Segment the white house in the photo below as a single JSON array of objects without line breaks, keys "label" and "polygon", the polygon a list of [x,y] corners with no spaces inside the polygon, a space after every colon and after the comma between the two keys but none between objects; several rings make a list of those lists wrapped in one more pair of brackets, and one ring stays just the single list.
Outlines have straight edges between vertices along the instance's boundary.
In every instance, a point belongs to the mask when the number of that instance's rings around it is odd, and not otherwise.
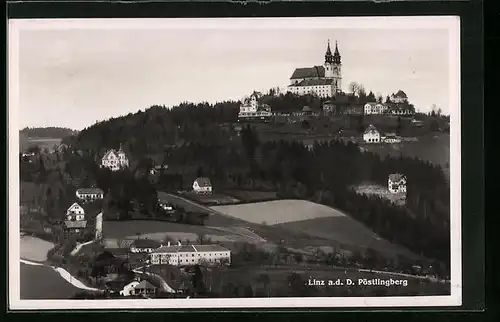
[{"label": "white house", "polygon": [[66,219],[69,220],[80,221],[85,220],[85,212],[83,208],[77,203],[75,201],[67,210],[66,215]]},{"label": "white house", "polygon": [[399,91],[395,94],[392,94],[390,98],[390,99],[393,103],[400,104],[407,102],[408,98],[406,94],[406,93],[401,90],[397,90]]},{"label": "white house", "polygon": [[104,195],[104,193],[102,189],[96,188],[80,188],[76,190],[76,197],[80,200],[84,202],[92,201],[100,199],[103,199]]},{"label": "white house", "polygon": [[365,131],[363,135],[363,138],[364,142],[369,143],[380,143],[380,134],[378,130],[371,124],[370,124]]},{"label": "white house", "polygon": [[155,240],[145,239],[137,239],[131,244],[130,248],[130,252],[133,253],[150,253],[159,248],[162,246],[161,243]]},{"label": "white house", "polygon": [[385,104],[373,102],[369,102],[364,105],[364,114],[367,115],[377,115],[386,113],[386,112],[388,108]]},{"label": "white house", "polygon": [[113,149],[107,151],[101,160],[101,167],[109,168],[110,170],[115,171],[125,168],[129,166],[129,160],[124,151],[123,151],[121,146],[120,145],[120,149],[117,151]]},{"label": "white house", "polygon": [[393,174],[390,174],[388,178],[388,190],[392,193],[406,193],[407,182],[406,178],[403,174],[397,173]]},{"label": "white house", "polygon": [[163,246],[149,254],[150,258],[151,264],[167,264],[177,266],[190,266],[205,263],[209,265],[225,264],[229,266],[231,257],[231,251],[219,245],[181,245],[180,243],[177,245],[170,245],[170,242],[167,246]]},{"label": "white house", "polygon": [[128,284],[124,286],[124,288],[120,291],[120,295],[123,296],[129,296],[134,295],[134,291],[136,286],[140,284],[139,283],[138,281],[133,281]]},{"label": "white house", "polygon": [[77,203],[73,203],[67,210],[66,215],[66,219],[64,222],[64,228],[67,233],[71,232],[72,233],[81,233],[86,227],[87,222],[85,219],[85,212],[83,208]]},{"label": "white house", "polygon": [[210,179],[205,177],[199,177],[201,178],[197,178],[193,183],[193,191],[197,193],[211,193],[212,191],[212,185]]},{"label": "white house", "polygon": [[245,97],[242,102],[238,116],[239,119],[253,119],[268,118],[272,116],[272,114],[270,106],[266,104],[261,104],[260,101],[262,94],[259,92],[254,91],[249,97]]}]

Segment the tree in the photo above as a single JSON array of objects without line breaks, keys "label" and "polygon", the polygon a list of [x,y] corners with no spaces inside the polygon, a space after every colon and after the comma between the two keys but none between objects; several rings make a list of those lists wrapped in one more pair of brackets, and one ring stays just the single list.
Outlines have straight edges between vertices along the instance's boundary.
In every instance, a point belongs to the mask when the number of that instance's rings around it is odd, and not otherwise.
[{"label": "tree", "polygon": [[358,95],[359,93],[360,85],[356,82],[351,82],[349,85],[349,89],[352,94],[354,95]]},{"label": "tree", "polygon": [[376,98],[373,92],[371,91],[370,91],[366,98],[367,101],[371,102],[375,102],[376,100]]}]

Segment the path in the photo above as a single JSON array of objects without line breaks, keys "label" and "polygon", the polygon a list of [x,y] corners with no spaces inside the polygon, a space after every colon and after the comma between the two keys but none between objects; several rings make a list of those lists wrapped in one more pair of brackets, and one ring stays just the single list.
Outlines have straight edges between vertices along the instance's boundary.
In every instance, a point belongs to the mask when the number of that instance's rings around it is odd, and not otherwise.
[{"label": "path", "polygon": [[94,240],[89,241],[84,243],[79,244],[71,251],[70,255],[73,256],[78,253],[83,246],[90,244],[94,242]]}]

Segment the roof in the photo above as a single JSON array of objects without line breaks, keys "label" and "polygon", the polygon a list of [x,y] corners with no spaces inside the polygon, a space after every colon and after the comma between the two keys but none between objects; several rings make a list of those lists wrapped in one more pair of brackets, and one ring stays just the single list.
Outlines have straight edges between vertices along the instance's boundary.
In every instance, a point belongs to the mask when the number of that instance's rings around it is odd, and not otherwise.
[{"label": "roof", "polygon": [[381,103],[373,102],[368,102],[364,105],[366,106],[367,105],[374,106],[378,104],[379,104]]},{"label": "roof", "polygon": [[157,287],[152,284],[148,281],[146,280],[144,280],[142,281],[133,288],[146,289],[156,289]]},{"label": "roof", "polygon": [[407,97],[406,93],[401,90],[397,90],[399,91],[395,94],[394,93],[394,97],[407,98]]},{"label": "roof", "polygon": [[155,240],[149,239],[140,239],[136,240],[132,243],[131,247],[144,248],[157,248],[161,247],[161,243]]},{"label": "roof", "polygon": [[324,77],[325,75],[325,68],[322,66],[313,66],[315,67],[303,68],[296,68],[294,72],[290,78],[291,79],[307,78],[320,77]]},{"label": "roof", "polygon": [[68,211],[72,208],[76,206],[80,208],[84,209],[83,207],[76,202],[74,202],[67,208],[67,212]]},{"label": "roof", "polygon": [[389,180],[393,182],[397,182],[401,180],[406,178],[403,174],[397,173],[393,173],[395,174],[390,174],[389,176]]},{"label": "roof", "polygon": [[367,133],[377,131],[377,130],[371,123],[367,128],[364,133],[366,134]]},{"label": "roof", "polygon": [[180,245],[163,246],[153,252],[155,253],[162,253],[185,252],[205,252],[224,251],[228,251],[228,249],[216,244],[211,244],[207,245],[184,245],[178,246]]},{"label": "roof", "polygon": [[69,229],[78,228],[86,228],[87,221],[86,220],[80,221],[74,221],[66,220],[64,223],[66,228],[71,228]]},{"label": "roof", "polygon": [[313,110],[309,107],[309,106],[305,106],[302,108],[302,112],[309,112]]},{"label": "roof", "polygon": [[80,188],[75,191],[79,194],[98,194],[98,193],[102,194],[104,193],[102,189],[98,188]]},{"label": "roof", "polygon": [[211,186],[211,182],[209,178],[205,177],[200,177],[196,179],[195,182],[197,182],[200,187],[207,187]]},{"label": "roof", "polygon": [[320,79],[305,79],[296,84],[289,85],[289,87],[293,87],[312,86],[317,86],[328,85],[332,85],[334,81],[333,79],[322,78]]}]

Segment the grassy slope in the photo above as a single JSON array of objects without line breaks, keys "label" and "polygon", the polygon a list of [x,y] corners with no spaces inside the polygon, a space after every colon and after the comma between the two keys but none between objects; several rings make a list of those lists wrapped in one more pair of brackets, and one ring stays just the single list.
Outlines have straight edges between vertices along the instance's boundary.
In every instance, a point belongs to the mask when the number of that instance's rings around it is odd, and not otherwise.
[{"label": "grassy slope", "polygon": [[[272,234],[280,228],[283,239],[289,238],[295,233],[309,236],[311,246],[313,239],[315,245],[342,247],[356,249],[372,248],[381,252],[393,255],[402,254],[411,258],[416,256],[403,247],[391,243],[379,237],[367,227],[347,215],[332,208],[306,201],[298,200],[284,200],[278,201],[266,202],[251,204],[212,207],[227,214],[231,214],[241,219],[253,220],[258,223],[266,218],[271,225],[274,221],[272,217],[277,216],[280,223],[268,227],[267,234]],[[265,237],[264,228],[259,228],[259,235]],[[283,231],[289,233],[283,235]]]}]

